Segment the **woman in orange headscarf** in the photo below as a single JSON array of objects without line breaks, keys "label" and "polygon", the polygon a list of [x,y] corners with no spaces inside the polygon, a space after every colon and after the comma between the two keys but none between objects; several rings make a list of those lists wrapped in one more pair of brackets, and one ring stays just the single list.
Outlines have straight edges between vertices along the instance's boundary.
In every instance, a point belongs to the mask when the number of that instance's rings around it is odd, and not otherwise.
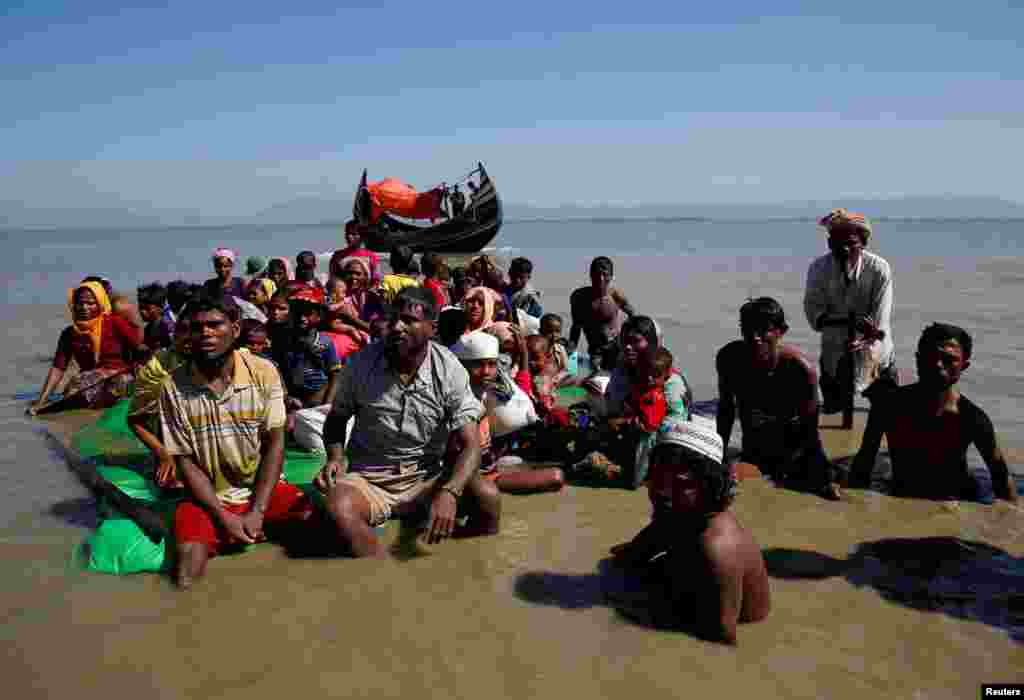
[{"label": "woman in orange headscarf", "polygon": [[[142,342],[142,331],[119,315],[112,313],[110,300],[103,286],[97,282],[84,282],[71,291],[69,303],[74,323],[63,331],[59,339],[55,356],[39,397],[28,409],[29,414],[46,413],[75,408],[106,408],[127,395],[133,378],[133,357]],[[64,399],[47,404],[50,393],[61,383],[71,359],[77,364],[79,372],[67,385]]]}]

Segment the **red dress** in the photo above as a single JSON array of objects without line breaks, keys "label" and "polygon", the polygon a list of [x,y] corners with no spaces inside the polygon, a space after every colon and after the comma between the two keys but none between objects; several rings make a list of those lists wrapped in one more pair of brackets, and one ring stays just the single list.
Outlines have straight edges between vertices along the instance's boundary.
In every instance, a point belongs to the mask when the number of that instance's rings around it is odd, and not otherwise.
[{"label": "red dress", "polygon": [[71,325],[63,331],[59,339],[53,365],[57,369],[66,370],[72,357],[82,372],[98,369],[111,370],[130,370],[133,362],[133,351],[142,343],[142,330],[116,314],[110,314],[104,319],[102,327],[99,357],[98,362],[89,336],[77,333]]}]

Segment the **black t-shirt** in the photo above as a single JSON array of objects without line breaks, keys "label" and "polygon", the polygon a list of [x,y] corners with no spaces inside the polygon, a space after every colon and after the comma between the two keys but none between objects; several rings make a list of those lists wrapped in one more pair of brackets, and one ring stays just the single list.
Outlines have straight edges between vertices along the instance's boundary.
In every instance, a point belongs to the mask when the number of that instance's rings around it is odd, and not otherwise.
[{"label": "black t-shirt", "polygon": [[968,447],[973,444],[988,464],[996,451],[996,438],[993,424],[985,412],[963,395],[958,399],[957,412],[946,412],[941,415],[931,415],[918,384],[898,388],[888,399],[873,406],[871,420],[879,420],[887,441],[893,468],[893,493],[934,498],[977,499],[979,486],[968,470],[966,455]]}]

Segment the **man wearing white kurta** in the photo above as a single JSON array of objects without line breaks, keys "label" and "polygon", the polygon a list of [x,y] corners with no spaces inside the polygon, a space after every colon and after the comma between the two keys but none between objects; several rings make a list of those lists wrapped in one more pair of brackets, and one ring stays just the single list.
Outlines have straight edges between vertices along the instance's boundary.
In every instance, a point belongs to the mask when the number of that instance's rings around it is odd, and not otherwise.
[{"label": "man wearing white kurta", "polygon": [[[827,229],[830,253],[814,260],[809,267],[804,300],[805,315],[812,328],[822,334],[820,383],[825,401],[824,413],[840,411],[845,390],[841,382],[841,363],[848,350],[852,350],[855,393],[861,393],[877,379],[883,376],[895,380],[895,362],[891,326],[893,291],[891,267],[881,256],[864,250],[872,233],[871,225],[862,214],[836,209],[820,220],[820,225]],[[851,312],[856,318],[856,336],[850,340],[848,324]]]}]

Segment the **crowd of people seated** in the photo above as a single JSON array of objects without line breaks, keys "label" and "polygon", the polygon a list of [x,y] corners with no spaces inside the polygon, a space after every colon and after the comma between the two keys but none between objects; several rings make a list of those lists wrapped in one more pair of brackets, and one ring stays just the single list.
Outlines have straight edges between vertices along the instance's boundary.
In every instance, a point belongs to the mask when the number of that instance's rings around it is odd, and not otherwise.
[{"label": "crowd of people seated", "polygon": [[[103,278],[87,277],[68,294],[72,323],[61,335],[39,398],[27,410],[34,415],[74,408],[105,408],[130,396],[129,426],[152,453],[153,476],[158,486],[185,494],[175,514],[179,582],[184,588],[203,575],[209,558],[234,544],[256,542],[286,526],[316,528],[354,557],[385,554],[376,527],[394,517],[414,520],[432,543],[455,533],[488,534],[500,531],[502,494],[559,491],[575,479],[634,489],[646,484],[654,511],[652,521],[634,540],[611,550],[623,565],[642,566],[668,551],[677,594],[712,595],[712,625],[722,640],[736,642],[736,622],[764,619],[770,605],[764,563],[753,540],[727,511],[737,480],[761,473],[777,484],[840,501],[842,476],[823,451],[818,414],[838,410],[844,390],[861,393],[872,401],[867,429],[848,482],[855,487],[869,484],[883,435],[892,454],[895,491],[934,498],[979,498],[980,492],[965,463],[967,448],[974,444],[991,472],[994,496],[1016,501],[1016,489],[989,417],[959,392],[958,381],[971,362],[972,336],[957,326],[938,322],[923,330],[917,348],[917,383],[900,387],[893,349],[891,272],[883,258],[864,250],[873,229],[864,216],[836,209],[823,219],[831,251],[809,267],[804,314],[824,339],[819,367],[783,338],[789,328],[783,307],[771,297],[739,300],[739,337],[716,352],[719,407],[715,419],[698,415],[685,369],[677,366],[655,319],[638,313],[614,282],[614,261],[601,255],[589,263],[590,284],[571,292],[568,339],[560,316],[544,312],[542,292],[531,285],[534,263],[520,256],[504,270],[487,254],[452,268],[441,255],[394,247],[386,275],[376,253],[365,249],[356,223],[345,226],[345,247],[334,253],[323,275],[309,250],[295,258],[247,259],[244,277],[234,276],[237,253],[220,247],[211,255],[215,276],[203,284],[150,283],[138,288],[137,305],[115,294]],[[315,484],[324,494],[322,509],[281,478],[284,448],[287,442],[325,457]],[[694,587],[693,566],[681,552],[703,552],[711,583]],[[738,460],[726,454],[737,415],[743,431]],[[58,400],[50,400],[73,360],[78,369]],[[577,344],[585,337],[590,361],[583,365]]]}]

